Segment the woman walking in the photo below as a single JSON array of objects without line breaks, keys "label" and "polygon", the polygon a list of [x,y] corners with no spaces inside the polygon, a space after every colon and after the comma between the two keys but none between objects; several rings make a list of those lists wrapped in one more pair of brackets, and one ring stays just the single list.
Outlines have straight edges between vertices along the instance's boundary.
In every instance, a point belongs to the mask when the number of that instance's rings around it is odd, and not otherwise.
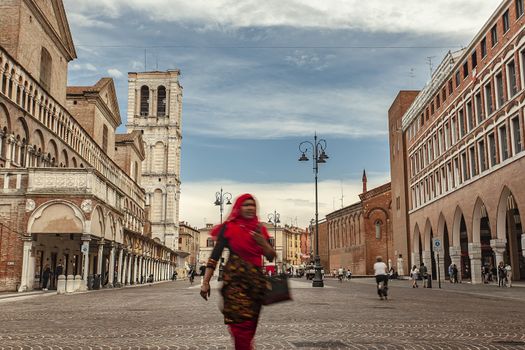
[{"label": "woman walking", "polygon": [[418,288],[417,279],[418,281],[419,275],[419,270],[416,265],[413,265],[411,272],[412,286],[414,288]]},{"label": "woman walking", "polygon": [[223,308],[224,322],[228,325],[230,333],[233,338],[236,350],[248,350],[253,349],[253,340],[256,330],[263,297],[266,290],[266,280],[262,271],[262,254],[270,261],[275,257],[275,252],[269,242],[269,236],[267,230],[259,221],[256,214],[256,203],[254,197],[249,194],[244,194],[237,199],[228,218],[224,224],[214,228],[211,233],[212,237],[216,240],[216,244],[208,262],[200,294],[206,301],[210,294],[210,280],[225,247],[229,249],[230,255],[223,271],[223,284],[221,292],[224,299]]}]

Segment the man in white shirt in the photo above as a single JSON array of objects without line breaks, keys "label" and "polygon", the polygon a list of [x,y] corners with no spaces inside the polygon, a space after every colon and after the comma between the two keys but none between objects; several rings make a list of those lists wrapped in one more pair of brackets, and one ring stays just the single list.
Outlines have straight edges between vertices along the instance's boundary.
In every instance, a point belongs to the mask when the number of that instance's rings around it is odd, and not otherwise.
[{"label": "man in white shirt", "polygon": [[381,300],[387,299],[388,281],[388,272],[387,274],[388,267],[383,261],[381,256],[378,256],[374,265],[374,274],[376,279],[377,287],[377,292]]}]

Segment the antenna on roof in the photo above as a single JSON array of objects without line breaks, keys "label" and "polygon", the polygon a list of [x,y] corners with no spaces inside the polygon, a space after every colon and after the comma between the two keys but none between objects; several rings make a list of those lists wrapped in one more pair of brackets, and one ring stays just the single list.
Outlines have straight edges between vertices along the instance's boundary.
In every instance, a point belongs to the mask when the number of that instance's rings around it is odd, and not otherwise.
[{"label": "antenna on roof", "polygon": [[430,75],[432,78],[433,70],[433,64],[432,59],[436,57],[437,56],[427,56],[427,62],[429,66],[430,71]]}]

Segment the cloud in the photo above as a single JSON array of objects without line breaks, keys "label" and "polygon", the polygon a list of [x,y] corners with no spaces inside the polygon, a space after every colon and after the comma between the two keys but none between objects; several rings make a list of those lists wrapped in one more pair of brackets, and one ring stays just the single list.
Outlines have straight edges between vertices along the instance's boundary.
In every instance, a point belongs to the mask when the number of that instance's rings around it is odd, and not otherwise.
[{"label": "cloud", "polygon": [[[382,96],[376,91],[369,91],[359,87],[328,90],[322,87],[304,87],[300,89],[293,86],[274,85],[268,82],[265,86],[257,85],[249,87],[243,86],[227,91],[226,90],[209,92],[201,91],[199,96],[188,96],[185,101],[187,108],[191,109],[192,121],[185,126],[185,130],[193,134],[238,139],[270,139],[311,134],[313,129],[321,134],[348,137],[383,136],[387,134],[385,113],[391,100],[390,96]],[[372,96],[374,103],[369,103]],[[208,117],[214,114],[214,118]]]},{"label": "cloud", "polygon": [[89,71],[96,72],[97,70],[96,66],[90,63],[84,63],[86,64],[78,63],[72,63],[68,65],[69,70],[74,71],[80,71],[85,70]]},{"label": "cloud", "polygon": [[[186,22],[199,23],[203,26],[220,26],[240,28],[255,26],[259,27],[280,26],[323,28],[330,29],[357,29],[365,31],[382,32],[452,33],[471,32],[480,28],[482,21],[496,9],[501,0],[462,0],[460,5],[456,0],[443,0],[430,2],[417,0],[293,0],[269,0],[265,1],[253,0],[216,0],[212,1],[204,0],[93,0],[80,2],[71,0],[67,0],[71,11],[82,14],[102,13],[108,17],[116,18],[122,16],[125,10],[131,10],[143,14],[153,21]],[[97,21],[91,18],[80,18],[84,23],[97,25]]]},{"label": "cloud", "polygon": [[77,26],[87,28],[99,28],[108,29],[113,28],[113,24],[99,20],[83,14],[76,12],[72,11],[69,13],[68,11],[68,20],[73,23]]},{"label": "cloud", "polygon": [[117,79],[123,77],[123,73],[119,70],[115,68],[111,68],[107,70],[108,74],[112,77]]},{"label": "cloud", "polygon": [[[267,221],[267,215],[275,210],[281,215],[281,222],[285,224],[296,223],[300,227],[307,227],[311,218],[314,218],[315,210],[315,195],[313,183],[243,183],[223,180],[201,182],[183,182],[181,190],[180,215],[180,221],[187,221],[193,226],[202,227],[207,223],[220,223],[219,207],[213,205],[215,198],[215,193],[222,188],[233,195],[233,199],[243,193],[251,193],[257,198],[259,206],[258,215],[261,221]],[[319,219],[324,218],[326,214],[341,208],[341,181],[319,181]],[[362,189],[362,183],[353,179],[344,182],[343,190],[344,194],[344,207],[359,201],[358,195]],[[369,176],[369,188],[381,185],[389,181],[389,174],[384,174],[375,177]],[[227,217],[231,206],[227,206],[222,217]]]}]

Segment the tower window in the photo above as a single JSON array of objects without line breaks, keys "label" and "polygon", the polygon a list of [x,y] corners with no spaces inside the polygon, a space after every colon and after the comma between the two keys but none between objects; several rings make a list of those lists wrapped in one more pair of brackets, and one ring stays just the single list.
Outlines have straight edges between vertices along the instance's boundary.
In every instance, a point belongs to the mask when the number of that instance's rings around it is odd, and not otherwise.
[{"label": "tower window", "polygon": [[166,89],[163,85],[158,88],[157,105],[157,116],[165,116],[166,114]]},{"label": "tower window", "polygon": [[50,54],[46,49],[42,47],[41,51],[40,72],[40,83],[48,92],[49,90],[51,85],[52,67],[52,59]]},{"label": "tower window", "polygon": [[148,116],[149,112],[149,89],[146,85],[141,87],[140,98],[140,115],[143,116]]}]

